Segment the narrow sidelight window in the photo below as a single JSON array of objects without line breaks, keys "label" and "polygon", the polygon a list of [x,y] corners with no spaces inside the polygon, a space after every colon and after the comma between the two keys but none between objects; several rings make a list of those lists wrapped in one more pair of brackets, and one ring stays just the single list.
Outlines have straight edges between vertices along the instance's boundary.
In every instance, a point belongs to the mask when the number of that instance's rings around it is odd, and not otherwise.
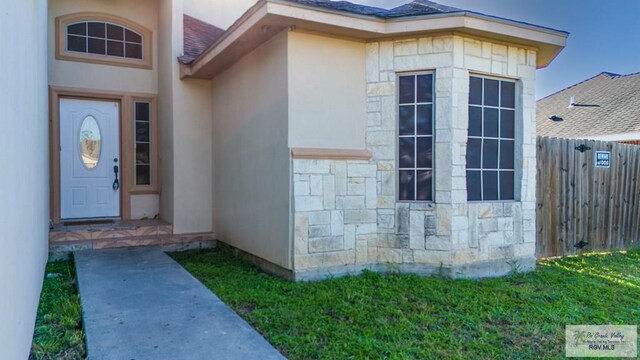
[{"label": "narrow sidelight window", "polygon": [[135,107],[135,119],[134,123],[135,129],[135,181],[136,185],[151,185],[151,127],[151,106],[150,102],[138,101],[134,103]]},{"label": "narrow sidelight window", "polygon": [[400,201],[433,201],[433,130],[434,108],[434,73],[420,73],[422,74],[400,75],[398,79],[398,190]]},{"label": "narrow sidelight window", "polygon": [[515,82],[478,77],[470,77],[469,102],[469,118],[468,137],[466,161],[467,189],[469,201],[484,201],[515,200]]}]

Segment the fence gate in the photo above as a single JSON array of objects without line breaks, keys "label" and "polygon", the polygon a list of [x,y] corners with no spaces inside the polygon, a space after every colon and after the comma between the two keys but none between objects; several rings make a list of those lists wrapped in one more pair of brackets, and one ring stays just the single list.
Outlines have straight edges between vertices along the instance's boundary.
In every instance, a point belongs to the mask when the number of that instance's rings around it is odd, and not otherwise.
[{"label": "fence gate", "polygon": [[640,234],[640,183],[637,178],[640,167],[640,146],[600,141],[537,137],[537,258],[575,254],[584,250],[605,251],[630,248],[639,245],[638,238]]}]

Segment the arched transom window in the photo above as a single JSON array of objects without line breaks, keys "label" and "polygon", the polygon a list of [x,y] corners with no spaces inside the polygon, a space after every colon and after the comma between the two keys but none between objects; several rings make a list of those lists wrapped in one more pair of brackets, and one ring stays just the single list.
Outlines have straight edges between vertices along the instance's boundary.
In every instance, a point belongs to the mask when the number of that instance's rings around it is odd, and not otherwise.
[{"label": "arched transom window", "polygon": [[114,16],[102,14],[73,14],[56,19],[58,23],[57,30],[58,34],[57,53],[57,59],[99,63],[113,65],[151,68],[151,32],[143,27],[125,19]]},{"label": "arched transom window", "polygon": [[133,59],[143,59],[143,36],[137,32],[122,26],[110,23],[91,21],[93,22],[79,22],[66,25],[66,45],[67,51],[128,58]]}]

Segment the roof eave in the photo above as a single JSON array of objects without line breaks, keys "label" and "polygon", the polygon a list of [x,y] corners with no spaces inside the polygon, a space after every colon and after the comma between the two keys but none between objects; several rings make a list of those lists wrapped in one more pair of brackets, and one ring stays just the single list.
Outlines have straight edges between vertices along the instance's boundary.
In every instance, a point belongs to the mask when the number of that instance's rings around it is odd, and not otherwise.
[{"label": "roof eave", "polygon": [[287,27],[294,27],[367,41],[392,37],[416,35],[452,31],[462,32],[534,48],[538,50],[537,67],[541,68],[549,65],[565,46],[568,33],[561,31],[472,12],[461,12],[404,18],[386,19],[317,8],[279,0],[261,0],[248,11],[215,43],[206,51],[189,65],[181,65],[181,78],[190,77],[210,79],[226,68],[228,64],[209,65],[219,58],[228,63],[236,60]]}]

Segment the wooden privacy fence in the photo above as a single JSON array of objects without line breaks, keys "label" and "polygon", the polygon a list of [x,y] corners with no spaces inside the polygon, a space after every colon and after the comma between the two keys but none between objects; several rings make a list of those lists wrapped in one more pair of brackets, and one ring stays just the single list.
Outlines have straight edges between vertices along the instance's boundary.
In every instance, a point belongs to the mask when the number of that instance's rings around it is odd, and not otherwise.
[{"label": "wooden privacy fence", "polygon": [[[583,140],[537,137],[537,257],[540,258],[573,254],[581,252],[580,244],[588,243],[583,250],[605,251],[630,248],[639,245],[640,229],[640,182],[638,176],[640,169],[640,146],[590,140]],[[606,165],[606,152],[610,152],[610,167],[596,167],[596,151],[605,151],[599,157],[599,166]]]}]

